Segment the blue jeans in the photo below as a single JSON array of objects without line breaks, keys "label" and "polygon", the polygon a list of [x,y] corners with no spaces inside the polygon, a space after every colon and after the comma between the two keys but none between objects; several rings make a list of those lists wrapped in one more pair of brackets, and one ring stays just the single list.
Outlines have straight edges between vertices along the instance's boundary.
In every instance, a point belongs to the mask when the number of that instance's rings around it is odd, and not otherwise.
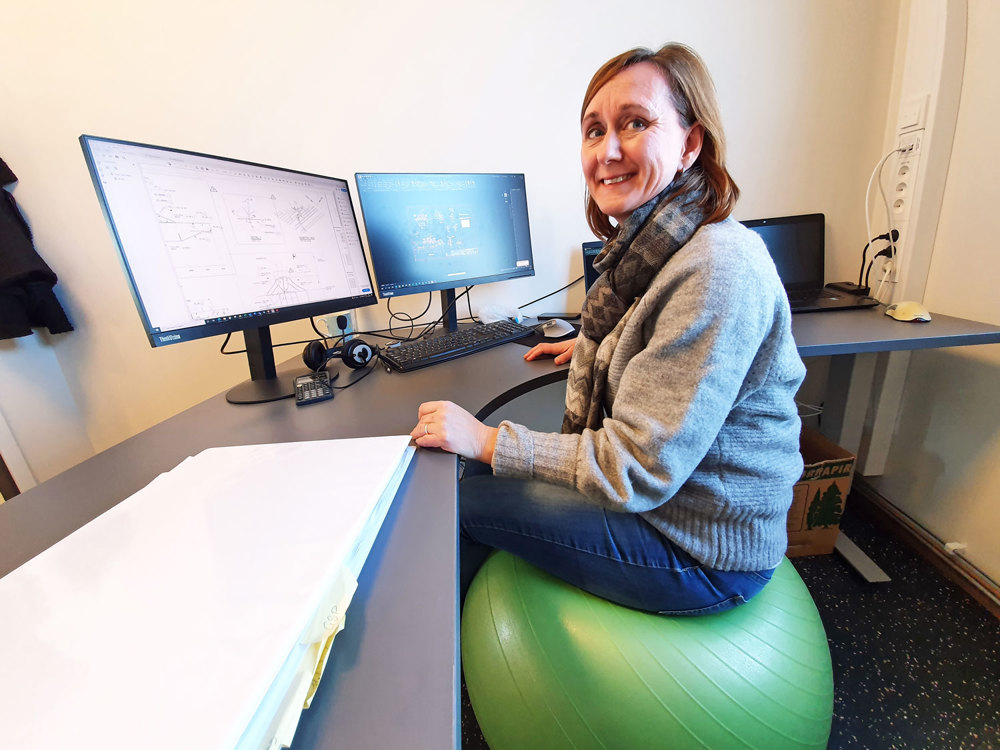
[{"label": "blue jeans", "polygon": [[699,615],[723,611],[751,599],[770,579],[773,570],[750,572],[726,572],[707,568],[671,542],[638,514],[607,511],[576,491],[539,481],[495,477],[472,470],[460,484],[460,568],[462,600],[472,579],[493,548],[506,550],[559,578],[600,597],[636,609],[670,615]]}]

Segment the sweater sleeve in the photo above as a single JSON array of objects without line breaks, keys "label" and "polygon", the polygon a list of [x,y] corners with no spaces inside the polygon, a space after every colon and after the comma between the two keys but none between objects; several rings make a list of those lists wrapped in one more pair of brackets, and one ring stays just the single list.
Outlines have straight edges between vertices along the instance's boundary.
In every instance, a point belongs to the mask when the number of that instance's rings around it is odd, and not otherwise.
[{"label": "sweater sleeve", "polygon": [[492,465],[497,475],[530,477],[571,487],[613,509],[632,512],[651,511],[671,498],[713,448],[716,438],[746,383],[759,349],[773,322],[774,299],[768,284],[761,285],[754,264],[742,262],[738,247],[734,253],[704,254],[693,252],[675,256],[652,286],[633,312],[643,320],[642,330],[648,341],[623,367],[610,416],[606,417],[601,428],[577,434],[542,433],[508,422],[501,423]]}]

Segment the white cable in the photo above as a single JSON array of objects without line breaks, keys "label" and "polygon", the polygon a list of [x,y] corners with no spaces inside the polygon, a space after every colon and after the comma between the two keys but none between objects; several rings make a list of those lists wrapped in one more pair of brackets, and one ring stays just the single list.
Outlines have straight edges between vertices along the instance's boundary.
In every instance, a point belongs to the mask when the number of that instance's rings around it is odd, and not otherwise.
[{"label": "white cable", "polygon": [[[882,170],[886,161],[884,159],[882,164],[879,168],[878,182],[879,184],[879,190],[882,197],[886,213],[889,233],[890,262],[885,265],[889,268],[889,272],[884,276],[879,288],[880,292],[882,286],[888,278],[888,276],[898,272],[895,265],[896,261],[896,242],[892,241],[893,231],[893,224],[892,215],[889,202],[884,189],[884,184],[882,178]],[[903,148],[896,148],[896,152],[903,153]],[[890,292],[890,300],[894,296],[894,292]],[[895,284],[895,281],[889,281],[890,285]]]},{"label": "white cable", "polygon": [[[872,234],[870,218],[870,192],[872,184],[878,173],[880,190],[882,190],[881,175],[881,169],[890,156],[898,152],[902,152],[901,148],[895,148],[884,155],[872,171],[866,191],[865,202],[866,235],[866,242],[870,242],[874,235]],[[883,191],[882,193],[885,200],[885,207],[887,216],[887,220],[890,225],[890,243],[892,242],[891,237],[891,216],[887,199]]]},{"label": "white cable", "polygon": [[807,409],[809,413],[799,413],[800,418],[805,418],[817,416],[823,413],[823,406],[811,404],[809,404],[795,400],[796,405],[801,409]]},{"label": "white cable", "polygon": [[882,288],[892,269],[892,264],[893,262],[890,258],[889,262],[885,263],[883,269],[883,275],[876,293],[873,297],[881,302],[880,296]]},{"label": "white cable", "polygon": [[[895,257],[895,243],[892,239],[893,225],[892,216],[889,202],[885,192],[882,177],[882,169],[884,168],[885,160],[883,160],[882,164],[879,168],[878,180],[879,190],[882,197],[884,206],[886,213],[890,239],[889,243],[893,248],[893,252],[891,257]],[[902,153],[903,149],[896,149],[893,153],[899,152]]]}]

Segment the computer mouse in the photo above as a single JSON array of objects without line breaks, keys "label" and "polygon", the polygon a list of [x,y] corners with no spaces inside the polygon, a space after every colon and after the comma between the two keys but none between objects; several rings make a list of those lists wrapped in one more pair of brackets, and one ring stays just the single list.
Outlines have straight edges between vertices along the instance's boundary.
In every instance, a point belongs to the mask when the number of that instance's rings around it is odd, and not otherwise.
[{"label": "computer mouse", "polygon": [[539,327],[540,332],[546,337],[551,338],[560,338],[574,332],[574,327],[566,321],[558,318],[553,318],[542,323]]},{"label": "computer mouse", "polygon": [[893,304],[887,307],[885,314],[897,320],[906,322],[915,321],[927,322],[931,320],[931,315],[922,304],[912,301],[905,301]]}]

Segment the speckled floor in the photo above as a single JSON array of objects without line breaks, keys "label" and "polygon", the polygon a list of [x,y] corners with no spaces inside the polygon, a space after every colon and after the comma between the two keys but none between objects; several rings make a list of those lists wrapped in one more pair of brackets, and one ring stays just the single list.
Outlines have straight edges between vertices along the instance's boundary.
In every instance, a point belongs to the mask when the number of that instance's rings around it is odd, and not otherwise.
[{"label": "speckled floor", "polygon": [[[889,584],[867,584],[837,555],[802,558],[792,561],[812,593],[827,630],[833,662],[835,685],[835,710],[829,748],[971,750],[1000,749],[1000,622],[904,545],[885,535],[852,510],[850,498],[841,528],[893,578]],[[462,686],[462,746],[468,750],[487,749]]]}]

